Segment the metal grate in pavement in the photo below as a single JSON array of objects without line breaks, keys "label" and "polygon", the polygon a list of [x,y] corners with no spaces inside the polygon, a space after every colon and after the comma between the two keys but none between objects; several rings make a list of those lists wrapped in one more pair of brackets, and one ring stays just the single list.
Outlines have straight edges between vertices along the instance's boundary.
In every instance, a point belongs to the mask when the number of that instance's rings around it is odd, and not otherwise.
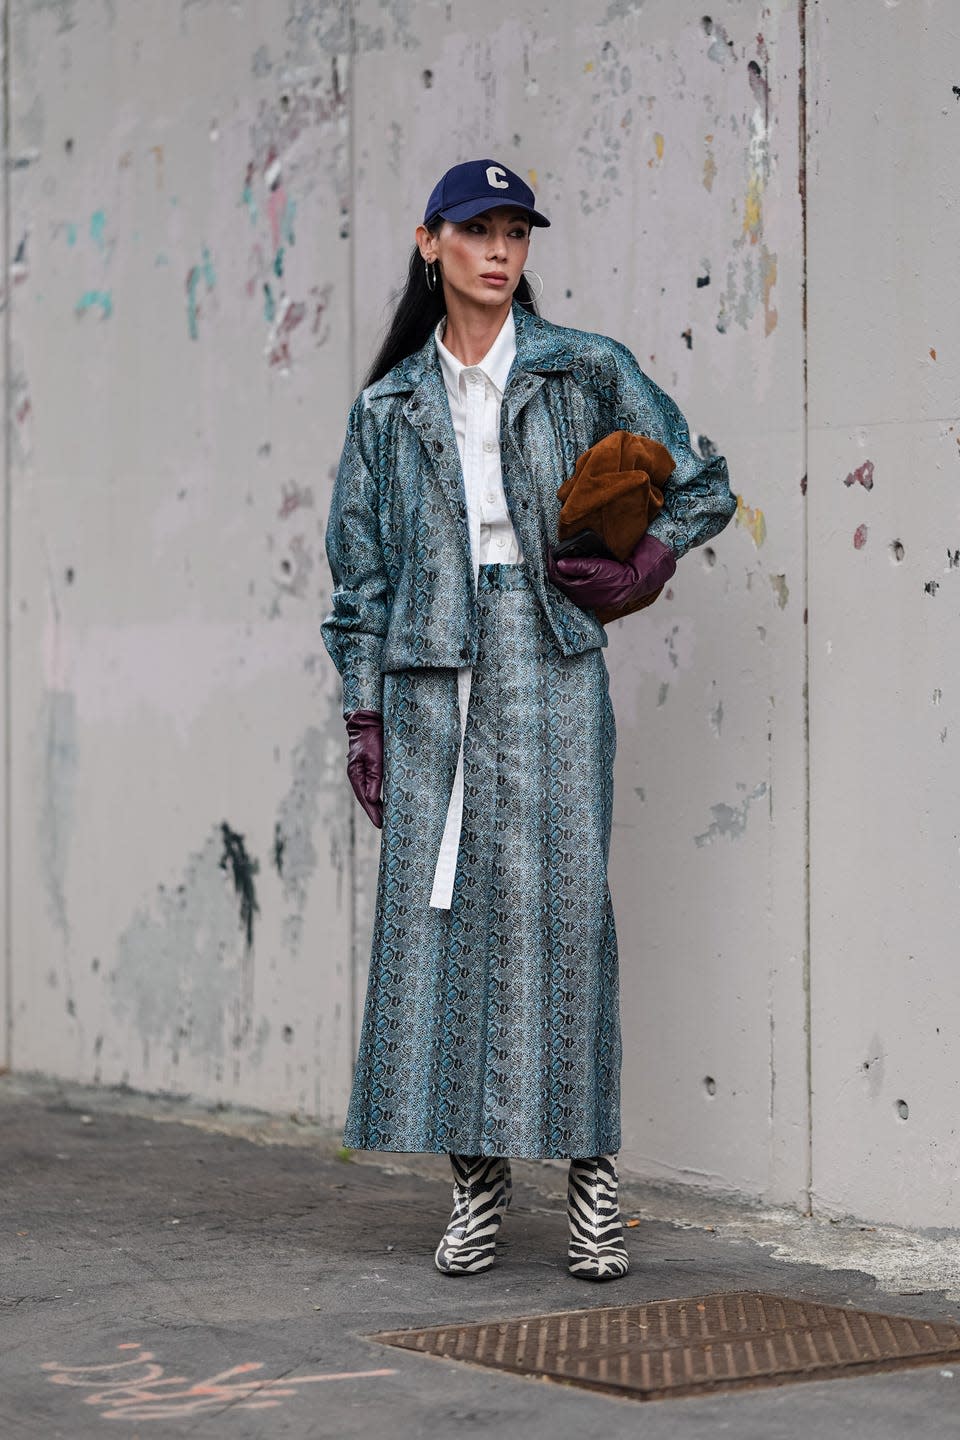
[{"label": "metal grate in pavement", "polygon": [[834,1306],[758,1292],[733,1292],[631,1305],[569,1311],[505,1320],[378,1333],[369,1339],[439,1358],[453,1359],[642,1400],[694,1395],[724,1390],[864,1374],[960,1360],[960,1324],[936,1322]]}]

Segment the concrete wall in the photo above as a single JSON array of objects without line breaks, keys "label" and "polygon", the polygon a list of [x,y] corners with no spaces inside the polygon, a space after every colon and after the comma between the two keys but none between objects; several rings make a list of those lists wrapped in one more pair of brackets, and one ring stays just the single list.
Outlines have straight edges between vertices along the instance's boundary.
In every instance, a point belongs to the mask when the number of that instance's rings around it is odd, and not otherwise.
[{"label": "concrete wall", "polygon": [[[10,825],[9,786],[10,758],[8,749],[10,692],[8,671],[10,622],[8,577],[10,566],[10,509],[9,424],[4,424],[3,494],[0,504],[0,660],[0,805],[3,814],[0,823],[0,903],[2,918],[3,971],[0,977],[0,1073],[4,1073],[9,1065],[12,1035],[12,965],[9,894],[9,837]],[[0,102],[0,159],[3,163],[4,184],[0,189],[0,242],[4,254],[3,307],[3,342],[0,346],[0,378],[3,384],[3,396],[7,396],[7,361],[10,309],[10,284],[6,237],[8,208],[6,177],[8,173],[6,147],[7,123],[7,85],[4,84]],[[5,77],[8,73],[6,25],[0,32],[0,70]],[[5,400],[4,411],[5,423],[9,408]]]},{"label": "concrete wall", "polygon": [[960,1034],[960,976],[956,941],[960,903],[958,618],[960,614],[960,290],[954,277],[960,240],[960,98],[955,7],[929,2],[871,7],[859,27],[828,3],[813,8],[810,37],[812,122],[808,174],[809,236],[809,498],[812,1045],[814,1204],[827,1213],[846,1210],[956,1227],[960,1200]]},{"label": "concrete wall", "polygon": [[656,609],[615,627],[609,651],[620,737],[612,876],[623,948],[625,1166],[647,1175],[901,1224],[954,1224],[957,982],[951,954],[958,881],[948,631],[960,598],[953,492],[957,478],[956,129],[960,116],[943,39],[945,4],[728,0],[704,10],[666,0],[602,0],[580,5],[221,0],[8,0],[7,483],[13,522],[9,574],[12,1063],[15,1067],[342,1119],[366,969],[377,842],[345,787],[338,685],[318,640],[329,591],[321,540],[345,414],[402,273],[424,196],[443,167],[488,152],[527,172],[555,225],[533,243],[547,317],[617,335],[681,404],[700,438],[726,452],[742,506],[712,547],[689,556]]}]

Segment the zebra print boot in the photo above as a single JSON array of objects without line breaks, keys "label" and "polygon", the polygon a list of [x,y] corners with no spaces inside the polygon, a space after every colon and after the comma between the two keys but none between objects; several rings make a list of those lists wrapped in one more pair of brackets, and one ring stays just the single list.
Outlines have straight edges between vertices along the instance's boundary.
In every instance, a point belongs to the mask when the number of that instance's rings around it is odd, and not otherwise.
[{"label": "zebra print boot", "polygon": [[614,1156],[570,1160],[567,1203],[570,1236],[568,1255],[570,1274],[581,1279],[603,1281],[623,1277],[629,1268],[618,1203],[618,1182]]},{"label": "zebra print boot", "polygon": [[498,1230],[512,1198],[512,1179],[509,1160],[498,1157],[468,1157],[450,1154],[453,1173],[453,1208],[449,1222],[435,1254],[436,1267],[443,1273],[456,1275],[481,1273],[493,1266]]}]

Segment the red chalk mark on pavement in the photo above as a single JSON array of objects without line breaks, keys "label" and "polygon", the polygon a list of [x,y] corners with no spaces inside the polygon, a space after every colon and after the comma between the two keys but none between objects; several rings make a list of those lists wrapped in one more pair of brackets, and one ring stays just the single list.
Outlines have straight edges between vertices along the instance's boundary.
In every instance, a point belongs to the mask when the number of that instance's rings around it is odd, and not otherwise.
[{"label": "red chalk mark on pavement", "polygon": [[857,528],[854,534],[853,541],[854,548],[858,550],[862,549],[865,545],[867,541],[868,531],[866,524],[860,524]]}]

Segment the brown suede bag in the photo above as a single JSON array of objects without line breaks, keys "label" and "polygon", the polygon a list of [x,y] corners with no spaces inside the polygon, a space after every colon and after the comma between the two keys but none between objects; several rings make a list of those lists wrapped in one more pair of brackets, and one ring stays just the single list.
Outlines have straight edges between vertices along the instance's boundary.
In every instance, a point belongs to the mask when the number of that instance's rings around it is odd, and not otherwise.
[{"label": "brown suede bag", "polygon": [[[587,529],[594,531],[618,561],[626,561],[663,504],[662,488],[676,465],[666,447],[648,437],[620,430],[611,433],[585,451],[579,458],[573,475],[557,491],[560,500],[559,537],[561,541]],[[661,592],[657,590],[630,609],[644,608],[654,602]],[[619,612],[597,612],[602,623],[619,616]]]}]

